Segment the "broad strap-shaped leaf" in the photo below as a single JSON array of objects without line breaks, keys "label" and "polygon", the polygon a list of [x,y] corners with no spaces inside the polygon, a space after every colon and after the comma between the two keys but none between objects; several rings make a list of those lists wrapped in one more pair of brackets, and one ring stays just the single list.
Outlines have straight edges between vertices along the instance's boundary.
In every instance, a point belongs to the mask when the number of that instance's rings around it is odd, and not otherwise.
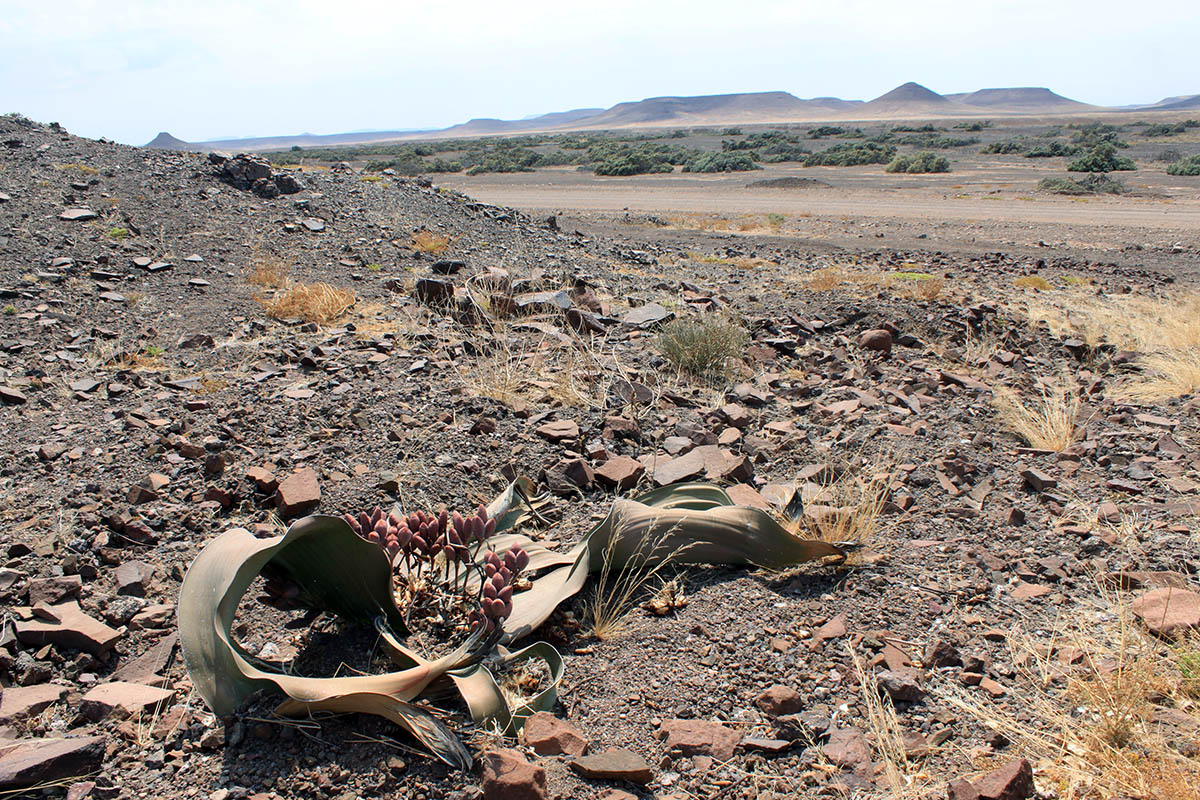
[{"label": "broad strap-shaped leaf", "polygon": [[232,713],[248,695],[263,687],[290,697],[281,708],[290,714],[319,709],[351,711],[361,707],[400,721],[445,760],[456,765],[462,762],[461,744],[451,748],[443,741],[452,734],[423,711],[411,707],[410,701],[446,671],[468,662],[482,634],[482,629],[444,658],[429,662],[410,655],[411,667],[390,674],[335,677],[300,677],[280,672],[249,656],[234,640],[230,631],[240,601],[256,576],[264,569],[275,569],[298,583],[307,594],[348,619],[379,619],[378,626],[389,630],[403,623],[392,597],[391,568],[381,548],[360,538],[339,518],[317,516],[298,521],[283,536],[259,540],[243,529],[233,529],[210,542],[191,565],[181,590],[179,606],[180,641],[185,663],[200,696],[220,715]]},{"label": "broad strap-shaped leaf", "polygon": [[[448,673],[465,701],[476,725],[486,730],[498,731],[508,735],[517,735],[530,715],[538,711],[550,711],[558,699],[557,689],[564,671],[564,662],[557,650],[546,642],[538,642],[515,652],[510,652],[503,648],[498,648],[499,658],[488,663],[480,662]],[[493,666],[509,667],[535,658],[543,661],[551,675],[548,684],[534,696],[515,708],[510,707],[491,670]]]},{"label": "broad strap-shaped leaf", "polygon": [[688,483],[662,487],[631,500],[618,499],[609,514],[568,553],[543,557],[545,564],[561,564],[533,580],[530,590],[513,595],[513,614],[506,620],[504,641],[515,641],[539,627],[563,601],[577,593],[585,584],[588,574],[602,569],[607,560],[610,569],[651,568],[667,558],[685,564],[728,564],[780,568],[812,560],[844,557],[844,550],[823,541],[798,538],[762,510],[736,506],[724,491],[708,484]]}]

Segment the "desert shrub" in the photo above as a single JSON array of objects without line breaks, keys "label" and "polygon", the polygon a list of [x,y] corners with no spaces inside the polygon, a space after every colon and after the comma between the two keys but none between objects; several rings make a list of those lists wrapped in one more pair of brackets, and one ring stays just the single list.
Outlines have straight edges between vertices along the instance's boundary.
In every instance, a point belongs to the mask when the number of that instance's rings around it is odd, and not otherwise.
[{"label": "desert shrub", "polygon": [[992,127],[992,122],[988,120],[981,121],[961,122],[954,125],[953,128],[973,132],[978,132],[988,128]]},{"label": "desert shrub", "polygon": [[1046,178],[1040,181],[1037,188],[1041,191],[1069,195],[1080,195],[1105,193],[1112,194],[1123,194],[1126,190],[1125,185],[1119,181],[1100,174],[1092,174],[1078,180],[1065,177]]},{"label": "desert shrub", "polygon": [[743,131],[739,128],[735,127],[731,127],[723,130],[721,133],[722,136],[739,136],[743,135]]},{"label": "desert shrub", "polygon": [[896,156],[896,148],[893,146],[867,142],[834,145],[820,152],[806,156],[804,166],[850,166],[870,164],[887,164]]},{"label": "desert shrub", "polygon": [[1172,164],[1180,161],[1183,157],[1179,151],[1174,149],[1167,149],[1155,156],[1155,160],[1163,163]]},{"label": "desert shrub", "polygon": [[933,173],[942,173],[950,171],[950,162],[944,157],[929,151],[922,151],[913,154],[899,155],[886,166],[885,171],[891,173],[906,173],[910,174]]},{"label": "desert shrub", "polygon": [[1105,173],[1112,171],[1126,171],[1135,170],[1136,166],[1131,159],[1118,156],[1114,145],[1105,143],[1094,147],[1086,154],[1068,164],[1067,171],[1080,172]]},{"label": "desert shrub", "polygon": [[697,149],[662,143],[633,143],[608,140],[597,143],[588,148],[587,157],[595,174],[608,176],[664,173],[672,171],[673,166],[688,163],[701,155]]},{"label": "desert shrub", "polygon": [[898,144],[926,149],[947,149],[977,144],[980,140],[976,137],[954,137],[929,133],[919,133],[903,137],[898,140]]},{"label": "desert shrub", "polygon": [[448,161],[441,159],[426,160],[414,155],[412,158],[374,160],[367,163],[363,169],[367,172],[380,172],[386,169],[391,169],[399,175],[417,175],[425,173],[451,173],[463,171],[463,164],[458,161]]},{"label": "desert shrub", "polygon": [[1088,148],[1092,148],[1106,144],[1119,148],[1125,148],[1130,145],[1119,138],[1119,127],[1099,122],[1068,126],[1075,130],[1071,137],[1072,143]]},{"label": "desert shrub", "polygon": [[1019,139],[1007,139],[989,143],[978,151],[982,154],[1016,154],[1024,152],[1025,148],[1024,142]]},{"label": "desert shrub", "polygon": [[1163,123],[1146,125],[1141,134],[1146,137],[1166,137],[1178,135],[1185,133],[1189,129],[1200,127],[1200,120],[1192,119],[1188,119],[1175,124]]},{"label": "desert shrub", "polygon": [[1166,170],[1168,174],[1179,176],[1200,176],[1200,155],[1195,155],[1181,159],[1170,165]]},{"label": "desert shrub", "polygon": [[1034,145],[1025,150],[1023,154],[1026,158],[1059,157],[1066,157],[1073,156],[1079,153],[1080,148],[1057,140],[1041,144]]},{"label": "desert shrub", "polygon": [[677,319],[664,326],[658,338],[658,347],[664,358],[678,370],[697,376],[717,376],[725,374],[729,362],[741,356],[749,341],[746,331],[739,325],[724,315],[708,314],[695,317]]},{"label": "desert shrub", "polygon": [[684,172],[697,173],[708,173],[742,171],[760,169],[749,155],[742,153],[715,152],[702,155],[684,166]]},{"label": "desert shrub", "polygon": [[255,298],[270,317],[277,319],[299,318],[306,322],[321,323],[330,322],[342,316],[356,301],[355,293],[324,283],[305,284],[296,282],[272,298]]},{"label": "desert shrub", "polygon": [[412,235],[411,248],[417,252],[433,255],[440,255],[448,250],[452,242],[452,237],[446,234],[437,233],[427,230],[420,230]]},{"label": "desert shrub", "polygon": [[919,127],[906,125],[897,125],[892,128],[893,131],[898,132],[921,133],[932,133],[940,130],[933,125],[928,123]]},{"label": "desert shrub", "polygon": [[800,141],[799,137],[780,131],[769,131],[765,132],[753,133],[738,141],[722,141],[722,151],[737,151],[756,150],[762,148],[779,145],[795,144]]},{"label": "desert shrub", "polygon": [[846,129],[838,126],[831,126],[825,125],[808,130],[808,138],[813,139],[817,139],[832,136],[840,136],[846,133]]}]

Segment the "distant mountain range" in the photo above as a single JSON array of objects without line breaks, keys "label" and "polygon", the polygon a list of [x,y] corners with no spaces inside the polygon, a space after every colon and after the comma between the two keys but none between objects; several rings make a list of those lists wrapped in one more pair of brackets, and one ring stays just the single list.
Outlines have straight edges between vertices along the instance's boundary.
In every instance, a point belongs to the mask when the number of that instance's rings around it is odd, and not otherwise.
[{"label": "distant mountain range", "polygon": [[194,143],[184,142],[163,131],[145,147],[177,150],[264,151],[303,147],[327,147],[435,138],[472,137],[531,133],[585,131],[640,127],[674,127],[801,122],[891,120],[1014,115],[1047,115],[1096,112],[1153,111],[1180,111],[1200,109],[1200,95],[1169,97],[1156,103],[1112,108],[1092,105],[1069,99],[1042,87],[992,88],[973,92],[942,95],[911,81],[869,101],[822,97],[802,99],[784,91],[678,97],[658,97],[618,104],[607,109],[587,108],[556,112],[520,120],[476,119],[439,130],[400,130],[321,135],[306,134],[253,138],[216,140]]}]

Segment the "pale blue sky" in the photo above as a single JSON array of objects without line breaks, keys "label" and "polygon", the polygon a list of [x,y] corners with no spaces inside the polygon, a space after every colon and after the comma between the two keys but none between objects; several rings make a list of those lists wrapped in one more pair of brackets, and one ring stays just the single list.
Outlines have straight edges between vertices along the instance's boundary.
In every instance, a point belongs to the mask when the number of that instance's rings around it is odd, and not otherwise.
[{"label": "pale blue sky", "polygon": [[650,96],[784,90],[801,97],[828,95],[867,100],[911,79],[946,94],[998,86],[1045,86],[1077,100],[1106,105],[1152,102],[1168,95],[1200,93],[1200,1],[1154,0],[1138,3],[1103,0],[859,0],[810,2],[605,0],[584,5],[563,0],[419,3],[366,0],[3,0],[0,4],[0,110],[61,123],[74,133],[142,145],[162,129],[188,141],[237,136],[442,127],[474,117],[515,118],[578,107],[601,107]]}]

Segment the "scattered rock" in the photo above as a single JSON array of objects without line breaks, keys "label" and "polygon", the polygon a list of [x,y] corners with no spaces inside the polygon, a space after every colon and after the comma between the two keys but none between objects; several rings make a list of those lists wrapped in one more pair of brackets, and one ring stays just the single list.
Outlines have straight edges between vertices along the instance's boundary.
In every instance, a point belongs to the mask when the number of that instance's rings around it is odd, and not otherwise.
[{"label": "scattered rock", "polygon": [[805,697],[792,687],[780,685],[774,685],[763,691],[755,700],[755,704],[765,713],[773,717],[798,713],[805,707]]},{"label": "scattered rock", "polygon": [[506,748],[486,751],[480,758],[482,765],[481,782],[484,800],[543,800],[546,796],[546,778],[544,768],[529,762],[520,751]]},{"label": "scattered rock", "polygon": [[1165,587],[1152,590],[1141,595],[1134,600],[1131,607],[1133,612],[1149,630],[1159,636],[1172,637],[1181,635],[1190,630],[1200,629],[1200,593],[1171,587]]},{"label": "scattered rock", "polygon": [[600,753],[574,758],[569,763],[571,768],[587,778],[615,781],[627,781],[644,785],[653,780],[653,772],[649,764],[640,755],[624,749],[611,749]]},{"label": "scattered rock", "polygon": [[959,780],[951,783],[948,792],[949,800],[1026,800],[1034,795],[1035,789],[1031,764],[1026,759],[1015,759],[988,773],[974,782]]},{"label": "scattered rock", "polygon": [[883,353],[890,353],[893,345],[893,339],[892,335],[888,330],[882,329],[875,329],[865,331],[859,335],[858,346],[863,349],[875,351]]},{"label": "scattered rock", "polygon": [[280,515],[285,519],[297,516],[313,508],[320,502],[321,492],[317,476],[314,470],[310,468],[303,468],[289,476],[279,484],[277,492],[277,502]]},{"label": "scattered rock", "polygon": [[540,755],[565,755],[580,756],[586,753],[589,743],[575,727],[547,712],[539,711],[530,716],[523,727],[522,736],[525,743]]},{"label": "scattered rock", "polygon": [[667,749],[680,752],[683,756],[708,755],[722,761],[732,758],[742,738],[740,732],[719,723],[700,720],[671,719],[663,722],[657,734],[659,738],[664,739]]},{"label": "scattered rock", "polygon": [[105,736],[88,736],[56,739],[51,738],[10,740],[0,739],[0,789],[15,789],[46,783],[64,781],[98,771],[105,755]]},{"label": "scattered rock", "polygon": [[146,712],[150,712],[175,696],[173,690],[120,681],[114,681],[98,685],[83,696],[80,706],[81,714],[94,721],[103,719],[114,713],[123,718]]}]

